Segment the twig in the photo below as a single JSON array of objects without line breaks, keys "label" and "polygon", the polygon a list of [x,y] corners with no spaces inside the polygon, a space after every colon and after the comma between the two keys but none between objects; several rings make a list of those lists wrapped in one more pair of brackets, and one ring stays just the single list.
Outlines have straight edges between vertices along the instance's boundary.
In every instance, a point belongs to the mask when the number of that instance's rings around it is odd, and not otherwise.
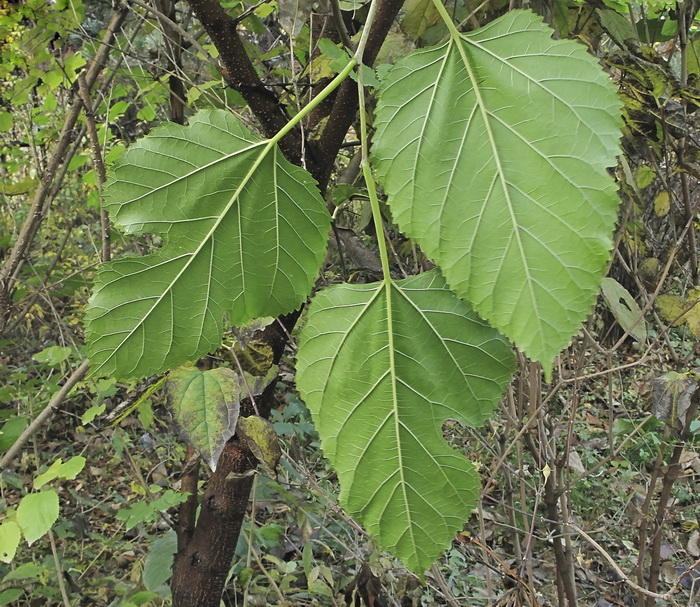
[{"label": "twig", "polygon": [[663,594],[650,591],[642,587],[632,580],[617,564],[611,555],[597,542],[589,535],[576,525],[568,521],[567,525],[592,545],[607,562],[621,579],[625,583],[638,592],[648,597],[664,600],[669,600],[674,604],[678,604],[672,597],[679,585],[679,580],[676,581],[669,591]]},{"label": "twig", "polygon": [[329,0],[332,12],[334,24],[339,35],[342,43],[344,46],[353,51],[356,50],[351,40],[344,21],[342,15],[341,9],[338,0]]},{"label": "twig", "polygon": [[95,117],[93,105],[89,96],[89,90],[83,73],[78,74],[78,92],[84,107],[88,136],[90,143],[93,158],[93,162],[98,178],[98,188],[100,196],[100,225],[102,246],[101,247],[101,261],[104,262],[110,261],[111,257],[110,234],[110,223],[108,215],[102,203],[102,187],[106,180],[106,171],[103,159],[102,150],[99,140],[95,123]]},{"label": "twig", "polygon": [[48,534],[54,561],[58,583],[64,606],[67,607],[71,607],[71,603],[66,590],[62,568],[57,550],[53,531],[49,528]]},{"label": "twig", "polygon": [[89,360],[85,359],[73,372],[62,387],[50,401],[44,409],[27,427],[20,436],[0,460],[0,473],[5,470],[10,463],[26,443],[52,415],[54,411],[65,399],[76,384],[83,378],[87,371],[89,366]]},{"label": "twig", "polygon": [[431,568],[431,572],[445,600],[450,607],[459,607],[459,604],[454,595],[448,586],[436,562]]}]

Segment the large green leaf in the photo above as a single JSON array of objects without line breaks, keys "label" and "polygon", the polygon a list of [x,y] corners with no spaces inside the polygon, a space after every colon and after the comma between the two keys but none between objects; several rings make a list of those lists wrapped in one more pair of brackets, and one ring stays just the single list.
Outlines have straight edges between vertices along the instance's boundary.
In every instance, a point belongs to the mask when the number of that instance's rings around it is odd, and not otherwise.
[{"label": "large green leaf", "polygon": [[413,570],[421,573],[433,563],[468,517],[479,492],[479,479],[472,463],[451,448],[441,434],[444,421],[450,418],[471,426],[480,425],[496,405],[509,380],[513,367],[513,356],[506,339],[480,319],[448,289],[437,270],[404,280],[363,285],[338,285],[317,293],[310,307],[307,323],[300,336],[296,382],[312,413],[324,451],[340,478],[341,502],[351,515],[357,516],[383,547],[391,550]]},{"label": "large green leaf", "polygon": [[615,186],[607,170],[619,152],[620,105],[611,82],[582,45],[569,41],[555,41],[540,17],[526,11],[513,11],[472,34],[456,36],[440,46],[419,50],[396,64],[387,77],[379,98],[372,158],[398,226],[440,265],[449,285],[481,315],[531,357],[549,364],[592,309],[606,268],[618,203]]},{"label": "large green leaf", "polygon": [[209,352],[221,344],[224,315],[234,326],[258,316],[273,316],[293,310],[307,297],[325,252],[329,222],[327,210],[310,174],[286,161],[277,148],[257,138],[228,112],[216,110],[199,112],[187,127],[171,124],[158,129],[130,148],[112,174],[104,200],[115,224],[129,231],[163,235],[163,247],[150,255],[120,259],[102,266],[86,315],[88,343],[93,375],[138,376],[156,373]]}]

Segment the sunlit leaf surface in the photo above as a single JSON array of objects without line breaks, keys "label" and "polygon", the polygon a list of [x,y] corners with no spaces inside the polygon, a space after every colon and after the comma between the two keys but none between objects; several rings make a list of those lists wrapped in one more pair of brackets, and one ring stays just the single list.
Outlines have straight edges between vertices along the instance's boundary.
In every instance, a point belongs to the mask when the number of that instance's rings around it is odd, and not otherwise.
[{"label": "sunlit leaf surface", "polygon": [[487,325],[447,288],[441,275],[434,271],[404,280],[363,285],[337,285],[315,295],[300,340],[297,369],[297,386],[307,403],[321,438],[323,451],[339,475],[342,506],[359,519],[383,547],[391,550],[413,570],[422,574],[443,551],[468,518],[479,492],[479,479],[473,464],[461,453],[450,447],[443,437],[443,424],[449,418],[470,426],[480,425],[493,410],[510,378],[514,362],[509,344],[497,331]]},{"label": "sunlit leaf surface", "polygon": [[593,307],[607,263],[618,203],[615,184],[607,171],[619,153],[620,105],[614,87],[593,57],[578,43],[551,39],[552,32],[535,13],[514,10],[476,32],[452,38],[440,46],[418,50],[397,63],[384,81],[376,115],[373,160],[396,222],[441,268],[449,285],[481,315],[531,357],[548,365],[566,344]]}]

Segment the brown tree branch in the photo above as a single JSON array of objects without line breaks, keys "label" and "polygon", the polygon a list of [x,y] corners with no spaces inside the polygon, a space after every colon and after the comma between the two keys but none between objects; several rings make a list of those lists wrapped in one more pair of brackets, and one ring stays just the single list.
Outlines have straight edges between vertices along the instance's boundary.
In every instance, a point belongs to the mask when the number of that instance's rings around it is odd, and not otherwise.
[{"label": "brown tree branch", "polygon": [[[358,106],[358,95],[356,82],[348,78],[340,87],[336,95],[334,103],[329,115],[328,124],[318,142],[317,157],[317,166],[313,167],[312,174],[319,183],[326,185],[334,166],[336,156],[345,138],[347,132],[355,119]],[[372,25],[363,56],[363,63],[369,66],[373,64],[397,14],[405,0],[383,0],[379,5]]]},{"label": "brown tree branch", "polygon": [[[190,5],[219,52],[220,68],[226,83],[241,94],[259,121],[266,136],[271,137],[281,130],[289,120],[288,114],[274,92],[265,87],[246,52],[236,26],[236,20],[228,15],[217,0],[189,0]],[[302,145],[300,130],[294,129],[280,141],[280,147],[284,155],[295,164],[301,164],[301,155]]]}]

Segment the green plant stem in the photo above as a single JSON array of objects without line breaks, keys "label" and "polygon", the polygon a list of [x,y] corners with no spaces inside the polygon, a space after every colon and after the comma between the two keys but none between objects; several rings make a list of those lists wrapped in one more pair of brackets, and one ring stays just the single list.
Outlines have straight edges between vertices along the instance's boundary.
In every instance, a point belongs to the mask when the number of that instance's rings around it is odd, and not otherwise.
[{"label": "green plant stem", "polygon": [[[374,0],[370,5],[370,6],[361,37],[354,56],[356,63],[361,65],[363,61],[364,51],[368,40],[372,25],[374,21],[379,3],[379,0]],[[362,88],[361,81],[358,79],[358,87],[361,92]]]},{"label": "green plant stem", "polygon": [[316,96],[306,105],[294,117],[289,120],[285,126],[281,129],[269,140],[264,152],[260,155],[263,159],[271,148],[275,145],[301,121],[335,90],[341,84],[354,68],[357,63],[356,58],[352,58],[342,71]]},{"label": "green plant stem", "polygon": [[448,13],[443,3],[439,0],[433,0],[433,3],[444,22],[453,38],[459,38],[460,34],[452,19]]},{"label": "green plant stem", "polygon": [[[362,81],[362,70],[358,69],[358,88],[360,123],[360,133],[362,157],[361,167],[368,191],[377,239],[384,279],[387,283],[391,283],[391,278],[387,247],[384,237],[384,230],[374,178],[372,174],[369,159],[368,149],[369,145],[367,130],[366,112],[363,86]],[[388,304],[390,310],[390,290],[387,290]]]},{"label": "green plant stem", "polygon": [[71,603],[67,593],[63,576],[63,572],[54,537],[53,531],[50,528],[48,532],[57,578],[58,584],[62,598],[65,607],[71,607]]}]

